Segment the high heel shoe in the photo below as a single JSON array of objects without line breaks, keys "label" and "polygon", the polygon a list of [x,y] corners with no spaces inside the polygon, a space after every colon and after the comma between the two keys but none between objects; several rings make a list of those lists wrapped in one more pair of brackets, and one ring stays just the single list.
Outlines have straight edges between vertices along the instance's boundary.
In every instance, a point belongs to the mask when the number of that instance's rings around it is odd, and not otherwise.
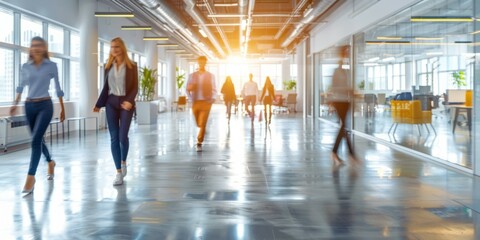
[{"label": "high heel shoe", "polygon": [[56,162],[53,160],[52,160],[48,163],[47,180],[53,180],[54,178],[54,169],[56,165]]},{"label": "high heel shoe", "polygon": [[[26,189],[25,186],[21,193],[27,195],[33,193],[34,189],[34,186],[36,181],[34,177],[32,175],[33,181],[33,183],[31,188],[30,189]],[[28,182],[28,178],[29,178],[27,175],[27,180]]]}]

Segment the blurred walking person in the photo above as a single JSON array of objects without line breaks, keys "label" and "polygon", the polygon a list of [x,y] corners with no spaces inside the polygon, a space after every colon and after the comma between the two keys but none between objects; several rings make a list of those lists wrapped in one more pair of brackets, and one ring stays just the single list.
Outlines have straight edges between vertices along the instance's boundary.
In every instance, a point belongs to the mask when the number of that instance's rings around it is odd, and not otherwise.
[{"label": "blurred walking person", "polygon": [[209,115],[212,105],[215,101],[217,94],[217,92],[215,80],[215,76],[211,73],[207,71],[205,67],[208,59],[204,56],[200,56],[197,60],[199,66],[198,70],[190,75],[187,84],[186,88],[189,99],[192,99],[193,104],[192,107],[192,111],[196,121],[197,126],[199,130],[197,137],[196,151],[201,153],[206,130],[207,123]]},{"label": "blurred walking person", "polygon": [[53,78],[57,96],[58,96],[61,109],[59,121],[63,122],[65,118],[65,113],[63,101],[64,94],[60,86],[57,64],[49,60],[47,41],[40,37],[34,37],[31,41],[28,62],[21,67],[20,83],[16,90],[17,93],[14,104],[9,111],[12,116],[16,114],[17,105],[21,99],[21,96],[25,86],[28,86],[28,94],[25,103],[25,109],[26,119],[29,125],[32,135],[30,163],[28,173],[22,193],[29,194],[33,192],[35,183],[35,175],[42,153],[44,154],[48,163],[47,180],[53,180],[54,176],[54,168],[56,164],[51,158],[50,154],[44,142],[43,137],[52,119],[54,110],[52,101],[48,91],[50,87],[50,82]]},{"label": "blurred walking person", "polygon": [[122,39],[118,37],[111,40],[109,57],[105,66],[104,77],[104,86],[95,106],[93,112],[99,112],[100,108],[105,107],[108,127],[110,133],[111,145],[111,150],[116,170],[116,175],[113,184],[115,186],[123,184],[123,180],[127,173],[127,164],[126,162],[129,149],[129,140],[128,135],[135,107],[135,101],[138,91],[138,69],[136,64],[129,59],[126,47]]},{"label": "blurred walking person", "polygon": [[[242,92],[245,109],[248,114],[251,118],[253,124],[253,122],[255,115],[255,106],[258,94],[258,87],[257,83],[253,81],[253,74],[249,73],[249,81],[244,84]],[[251,110],[250,111],[249,106],[251,106]]]},{"label": "blurred walking person", "polygon": [[351,159],[357,161],[354,156],[354,152],[349,138],[346,131],[345,127],[347,114],[350,108],[350,100],[353,95],[353,91],[350,85],[350,79],[349,72],[342,68],[345,59],[348,58],[349,46],[341,46],[338,53],[340,58],[338,67],[335,70],[332,78],[331,95],[329,99],[330,102],[335,109],[338,117],[340,121],[340,126],[331,155],[334,165],[342,165],[344,161],[340,159],[338,155],[338,149],[342,138],[345,138],[350,156]]},{"label": "blurred walking person", "polygon": [[263,99],[264,109],[264,116],[265,122],[268,126],[269,125],[271,124],[272,112],[272,104],[275,98],[275,93],[274,86],[271,82],[270,78],[267,76],[262,92],[260,99],[261,102]]},{"label": "blurred walking person", "polygon": [[222,87],[221,92],[223,95],[223,97],[226,107],[228,122],[229,124],[230,122],[231,114],[231,110],[232,104],[235,104],[236,100],[236,94],[234,85],[230,76],[227,76],[225,82]]}]

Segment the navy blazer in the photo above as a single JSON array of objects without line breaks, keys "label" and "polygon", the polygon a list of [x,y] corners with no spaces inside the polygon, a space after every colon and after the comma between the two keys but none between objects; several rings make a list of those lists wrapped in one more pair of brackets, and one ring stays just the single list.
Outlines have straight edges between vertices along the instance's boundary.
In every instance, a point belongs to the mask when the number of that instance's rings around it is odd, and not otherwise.
[{"label": "navy blazer", "polygon": [[[133,67],[129,69],[126,65],[125,82],[126,86],[125,87],[126,95],[122,97],[122,102],[126,101],[130,102],[135,107],[135,99],[137,95],[138,91],[138,70],[137,65],[133,62]],[[111,69],[115,66],[113,64],[109,69],[105,69],[104,74],[104,86],[95,106],[98,108],[105,107],[108,99],[109,93],[108,77],[110,69]]]}]

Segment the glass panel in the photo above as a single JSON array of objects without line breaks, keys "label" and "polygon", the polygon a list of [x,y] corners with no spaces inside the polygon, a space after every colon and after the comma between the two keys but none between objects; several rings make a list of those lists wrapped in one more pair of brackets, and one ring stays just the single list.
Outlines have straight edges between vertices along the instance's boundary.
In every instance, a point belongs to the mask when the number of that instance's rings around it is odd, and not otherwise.
[{"label": "glass panel", "polygon": [[80,79],[80,66],[79,62],[75,61],[70,61],[70,99],[68,100],[79,99],[80,95],[80,85],[79,87]]},{"label": "glass panel", "polygon": [[42,23],[41,21],[22,14],[21,19],[21,45],[26,47],[30,47],[31,39],[36,36],[43,36],[42,31],[43,33],[43,28]]},{"label": "glass panel", "polygon": [[[21,55],[21,62],[20,67],[25,63],[28,61],[28,54],[24,52],[22,52]],[[25,101],[27,96],[28,91],[28,87],[29,86],[25,87],[22,95],[22,101]],[[18,86],[18,83],[17,84]]]},{"label": "glass panel", "polygon": [[49,51],[52,52],[60,53],[64,54],[64,29],[60,27],[50,24],[49,23],[48,30],[48,39]]},{"label": "glass panel", "polygon": [[79,34],[75,32],[71,32],[70,35],[70,55],[73,57],[80,57],[80,38]]},{"label": "glass panel", "polygon": [[14,100],[15,87],[14,84],[14,72],[13,68],[14,66],[13,51],[11,50],[0,48],[0,102],[10,102]]},{"label": "glass panel", "polygon": [[[354,129],[376,137],[468,168],[472,166],[472,145],[469,126],[472,122],[468,114],[472,109],[468,102],[471,95],[468,90],[472,90],[474,76],[472,55],[473,29],[474,22],[410,22],[411,16],[438,16],[440,12],[443,17],[472,16],[474,7],[473,0],[458,1],[454,4],[447,0],[423,0],[363,32],[355,34],[355,74],[356,93],[354,113]],[[379,37],[400,37],[402,42],[391,40],[378,41]],[[459,118],[453,118],[457,114]]]},{"label": "glass panel", "polygon": [[110,52],[110,44],[108,43],[103,43],[103,58],[102,63],[106,63],[108,60]]},{"label": "glass panel", "polygon": [[2,24],[2,28],[0,32],[0,42],[11,43],[13,44],[14,38],[13,40],[14,34],[14,21],[13,12],[2,8],[0,8],[0,21]]}]

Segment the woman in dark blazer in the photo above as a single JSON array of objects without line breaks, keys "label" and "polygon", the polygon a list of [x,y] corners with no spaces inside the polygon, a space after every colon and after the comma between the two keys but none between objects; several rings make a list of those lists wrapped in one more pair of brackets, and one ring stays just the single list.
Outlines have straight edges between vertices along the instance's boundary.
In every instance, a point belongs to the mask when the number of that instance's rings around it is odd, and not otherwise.
[{"label": "woman in dark blazer", "polygon": [[221,92],[222,93],[224,97],[224,101],[227,109],[227,113],[228,123],[230,123],[231,112],[231,108],[232,104],[235,104],[236,100],[236,94],[235,90],[234,85],[230,76],[228,76],[227,75],[226,80],[222,87]]},{"label": "woman in dark blazer", "polygon": [[262,92],[260,100],[261,102],[263,98],[265,120],[266,124],[270,124],[271,123],[272,111],[272,104],[275,98],[275,93],[274,86],[271,82],[270,78],[267,76]]},{"label": "woman in dark blazer", "polygon": [[138,92],[138,70],[136,64],[129,59],[125,45],[122,39],[117,37],[111,41],[111,48],[109,58],[105,66],[105,70],[104,75],[105,83],[102,91],[93,110],[95,112],[99,112],[100,108],[106,107],[106,112],[108,127],[111,138],[111,151],[117,172],[113,184],[115,186],[123,184],[123,179],[127,173],[127,167],[126,163],[129,147],[129,143],[128,134],[134,111],[135,105],[135,99]]}]

